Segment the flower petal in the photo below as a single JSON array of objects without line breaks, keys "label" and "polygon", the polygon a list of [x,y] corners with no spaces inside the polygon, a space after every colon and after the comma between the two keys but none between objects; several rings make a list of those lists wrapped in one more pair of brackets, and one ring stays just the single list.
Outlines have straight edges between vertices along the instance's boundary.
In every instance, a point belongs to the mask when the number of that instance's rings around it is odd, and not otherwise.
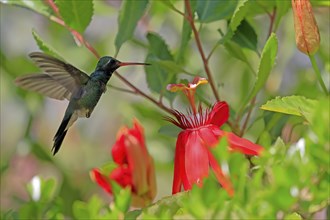
[{"label": "flower petal", "polygon": [[219,136],[215,134],[218,133],[213,131],[216,130],[220,130],[220,128],[214,125],[209,125],[211,126],[206,126],[199,129],[199,135],[201,138],[205,146],[210,147],[215,146],[218,142]]},{"label": "flower petal", "polygon": [[137,119],[134,119],[133,123],[133,127],[131,130],[130,128],[128,133],[133,136],[137,139],[141,147],[142,147],[144,151],[146,151],[145,144],[144,136],[144,132],[143,128]]},{"label": "flower petal", "polygon": [[258,155],[263,151],[263,147],[259,145],[255,144],[248,140],[243,138],[239,137],[233,133],[220,130],[220,136],[225,136],[227,137],[230,148],[234,151],[238,151],[245,154],[250,155]]},{"label": "flower petal", "polygon": [[210,114],[210,123],[216,125],[220,127],[228,120],[229,116],[229,107],[227,103],[223,101],[219,102],[218,102],[214,105]]},{"label": "flower petal", "polygon": [[128,167],[130,171],[132,174],[132,183],[136,190],[136,193],[139,195],[146,193],[148,191],[147,176],[147,169],[148,155],[146,151],[147,150],[141,150],[142,148],[146,149],[144,148],[146,147],[141,147],[138,141],[135,137],[127,135],[125,140],[126,144]]},{"label": "flower petal", "polygon": [[168,91],[175,92],[189,89],[186,85],[179,83],[181,84],[168,84],[166,88]]},{"label": "flower petal", "polygon": [[222,186],[227,192],[230,196],[233,196],[234,194],[234,190],[232,185],[230,181],[224,174],[220,166],[210,151],[208,154],[210,164],[214,172],[217,179]]},{"label": "flower petal", "polygon": [[205,78],[201,78],[203,77],[196,76],[193,80],[192,83],[189,83],[188,86],[190,89],[194,89],[198,86],[202,84],[207,84],[208,82],[209,81]]},{"label": "flower petal", "polygon": [[130,186],[132,186],[132,174],[128,167],[124,166],[119,166],[121,167],[118,167],[113,170],[112,171],[109,177],[110,179],[115,181],[120,185],[123,187]]},{"label": "flower petal", "polygon": [[190,134],[186,131],[184,131],[179,133],[178,138],[176,144],[175,156],[174,167],[174,173],[172,189],[172,194],[175,194],[181,191],[181,187],[183,179],[184,178],[183,175],[185,175],[184,169],[185,145],[186,141],[187,143],[188,134]]},{"label": "flower petal", "polygon": [[[208,175],[209,170],[208,151],[206,147],[203,143],[201,138],[196,130],[191,130],[188,139],[186,143],[185,152],[185,169],[187,178],[190,185],[196,184],[200,186],[202,185],[202,179]],[[185,190],[191,189],[191,185],[189,188],[184,186]]]},{"label": "flower petal", "polygon": [[151,202],[155,197],[157,192],[157,188],[155,172],[154,163],[153,159],[150,155],[148,161],[147,179],[149,188],[148,195],[147,195]]},{"label": "flower petal", "polygon": [[117,133],[120,134],[117,139],[111,150],[112,155],[113,159],[116,163],[120,165],[127,164],[126,150],[125,145],[125,134],[123,131],[127,132],[127,128],[124,128],[120,130],[121,131]]},{"label": "flower petal", "polygon": [[91,179],[96,182],[106,191],[111,194],[112,194],[111,184],[108,181],[107,177],[106,177],[97,169],[93,169],[90,173]]}]

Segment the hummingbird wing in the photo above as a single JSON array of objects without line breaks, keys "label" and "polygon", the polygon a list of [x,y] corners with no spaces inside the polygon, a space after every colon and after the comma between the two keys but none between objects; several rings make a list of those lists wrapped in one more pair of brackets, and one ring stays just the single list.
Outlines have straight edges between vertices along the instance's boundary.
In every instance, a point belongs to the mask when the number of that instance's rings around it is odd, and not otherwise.
[{"label": "hummingbird wing", "polygon": [[25,89],[37,92],[54,99],[62,100],[66,98],[66,99],[70,100],[71,96],[71,91],[64,87],[60,84],[48,74],[30,74],[28,75],[22,76],[15,79],[15,83],[22,88]]},{"label": "hummingbird wing", "polygon": [[31,58],[42,70],[52,78],[57,81],[57,83],[64,87],[72,93],[76,91],[81,88],[81,86],[85,84],[89,81],[90,77],[85,73],[72,65],[50,56],[40,52],[35,52],[28,54]]}]

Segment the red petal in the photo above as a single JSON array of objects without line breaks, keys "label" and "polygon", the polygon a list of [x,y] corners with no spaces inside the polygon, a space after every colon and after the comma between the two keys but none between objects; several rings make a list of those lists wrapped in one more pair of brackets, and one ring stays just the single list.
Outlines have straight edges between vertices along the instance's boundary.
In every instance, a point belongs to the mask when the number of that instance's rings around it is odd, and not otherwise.
[{"label": "red petal", "polygon": [[229,107],[227,103],[223,101],[222,102],[218,102],[214,105],[210,114],[211,121],[210,122],[211,124],[216,125],[220,127],[228,120],[229,116]]},{"label": "red petal", "polygon": [[218,127],[214,125],[210,125],[212,126],[203,127],[198,130],[199,131],[199,135],[202,139],[202,140],[207,147],[211,147],[217,144],[218,142],[219,137],[215,131],[213,130],[220,130],[219,127]]},{"label": "red petal", "polygon": [[248,140],[240,137],[230,132],[220,131],[220,136],[227,136],[230,148],[235,151],[238,151],[245,154],[250,155],[258,155],[263,151],[263,147],[259,145],[255,144]]},{"label": "red petal", "polygon": [[91,174],[91,178],[95,181],[106,191],[111,194],[112,194],[111,186],[107,179],[107,177],[106,177],[102,174],[101,173],[98,169],[93,169],[90,174]]},{"label": "red petal", "polygon": [[230,196],[233,196],[234,194],[234,190],[231,183],[229,179],[224,175],[220,166],[212,154],[210,151],[208,155],[209,157],[210,164],[214,172],[217,179],[222,186],[227,192]]},{"label": "red petal", "polygon": [[118,167],[113,170],[112,171],[110,175],[110,179],[114,180],[120,185],[123,187],[130,186],[132,186],[132,175],[128,167]]},{"label": "red petal", "polygon": [[130,134],[137,138],[138,141],[141,147],[145,148],[144,132],[143,128],[137,119],[134,119],[134,123],[133,128],[129,130],[129,134]]},{"label": "red petal", "polygon": [[[189,132],[191,133],[190,134],[186,143],[185,152],[185,169],[188,180],[190,184],[190,185],[197,184],[200,186],[202,185],[202,179],[208,175],[209,170],[208,151],[206,147],[203,143],[201,138],[198,134],[198,131],[194,130]],[[192,187],[186,188],[185,186],[185,190],[187,190],[191,188]]]},{"label": "red petal", "polygon": [[127,163],[126,149],[125,146],[125,135],[123,134],[119,136],[119,137],[115,143],[112,148],[112,155],[113,159],[117,164],[122,165]]},{"label": "red petal", "polygon": [[172,194],[175,194],[181,191],[181,187],[183,179],[187,179],[182,176],[185,175],[184,168],[184,159],[185,151],[184,146],[185,148],[185,143],[187,142],[187,138],[189,133],[186,131],[182,131],[178,136],[178,138],[176,144],[175,158],[174,165],[174,173],[172,189]]}]

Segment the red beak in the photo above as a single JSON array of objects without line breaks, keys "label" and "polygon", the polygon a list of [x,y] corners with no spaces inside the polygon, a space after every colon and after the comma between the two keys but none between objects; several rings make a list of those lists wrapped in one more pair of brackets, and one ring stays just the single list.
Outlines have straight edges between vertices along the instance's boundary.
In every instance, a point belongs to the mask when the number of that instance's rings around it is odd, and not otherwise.
[{"label": "red beak", "polygon": [[152,64],[144,63],[130,62],[119,62],[118,66],[119,64],[119,67],[133,65],[150,65]]}]

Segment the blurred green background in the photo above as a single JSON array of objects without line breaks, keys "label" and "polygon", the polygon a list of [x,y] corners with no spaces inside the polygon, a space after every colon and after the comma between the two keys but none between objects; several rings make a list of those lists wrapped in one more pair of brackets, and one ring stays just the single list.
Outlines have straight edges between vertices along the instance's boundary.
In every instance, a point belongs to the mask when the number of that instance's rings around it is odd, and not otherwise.
[{"label": "blurred green background", "polygon": [[[35,93],[21,90],[14,85],[13,80],[18,76],[39,71],[27,56],[30,52],[39,51],[31,33],[33,29],[68,62],[89,73],[94,70],[97,60],[84,46],[78,47],[71,35],[65,28],[30,10],[0,3],[0,18],[1,34],[0,44],[1,54],[0,94],[1,102],[1,137],[0,141],[1,151],[1,209],[6,210],[17,207],[21,201],[27,200],[26,184],[37,174],[45,178],[57,178],[61,197],[67,202],[79,199],[86,200],[94,193],[98,193],[106,202],[112,199],[89,179],[89,171],[111,160],[110,149],[116,139],[116,133],[123,124],[131,126],[133,118],[137,118],[144,126],[147,146],[156,163],[158,192],[156,200],[171,194],[175,138],[159,133],[159,129],[167,123],[161,117],[167,114],[145,99],[133,94],[125,93],[109,87],[89,119],[82,118],[70,129],[59,153],[54,158],[51,154],[52,139],[61,121],[68,102],[49,99]],[[258,96],[257,106],[263,104],[269,99],[279,95],[303,95],[309,98],[317,98],[319,91],[316,79],[307,56],[298,51],[295,44],[292,13],[290,9],[283,17],[276,32],[279,43],[279,49],[275,66],[264,89]],[[181,41],[182,16],[171,11],[159,1],[152,1],[147,12],[137,26],[134,39],[124,44],[117,56],[118,60],[143,62],[148,52],[146,34],[150,31],[158,33],[166,42],[174,56],[178,54]],[[254,82],[254,76],[246,65],[229,54],[223,46],[219,46],[210,60],[210,67],[218,85],[221,98],[229,103],[233,111],[237,110]],[[121,1],[94,1],[94,16],[84,35],[102,56],[115,54],[114,40],[118,29],[116,24]],[[320,29],[321,45],[317,58],[325,77],[325,82],[329,82],[329,43],[330,9],[326,7],[315,7],[315,15]],[[210,52],[215,43],[221,38],[217,29],[226,27],[226,21],[221,20],[199,26],[204,50]],[[184,60],[181,64],[188,72],[205,77],[201,60],[196,48],[195,41],[191,40],[185,53]],[[120,69],[119,73],[139,88],[157,99],[158,95],[150,93],[146,81],[145,72],[142,67],[128,67]],[[258,36],[259,52],[266,41],[269,23],[268,16],[263,12],[248,19]],[[245,136],[252,141],[257,141],[265,127],[265,122],[257,118],[265,113],[258,109],[252,114],[252,121]],[[250,62],[256,71],[259,59],[256,53],[245,50]],[[205,86],[200,89],[203,96],[211,103],[215,101],[209,86]],[[281,130],[290,122],[285,116],[281,116],[281,122],[276,134],[285,138],[286,133]],[[186,110],[186,106],[179,96],[172,104],[176,109]],[[113,75],[109,84],[121,88],[127,88],[120,80]],[[178,9],[183,10],[183,3],[179,1],[175,4]],[[178,78],[191,79],[190,75],[180,74]],[[165,104],[170,105],[165,99]]]}]

